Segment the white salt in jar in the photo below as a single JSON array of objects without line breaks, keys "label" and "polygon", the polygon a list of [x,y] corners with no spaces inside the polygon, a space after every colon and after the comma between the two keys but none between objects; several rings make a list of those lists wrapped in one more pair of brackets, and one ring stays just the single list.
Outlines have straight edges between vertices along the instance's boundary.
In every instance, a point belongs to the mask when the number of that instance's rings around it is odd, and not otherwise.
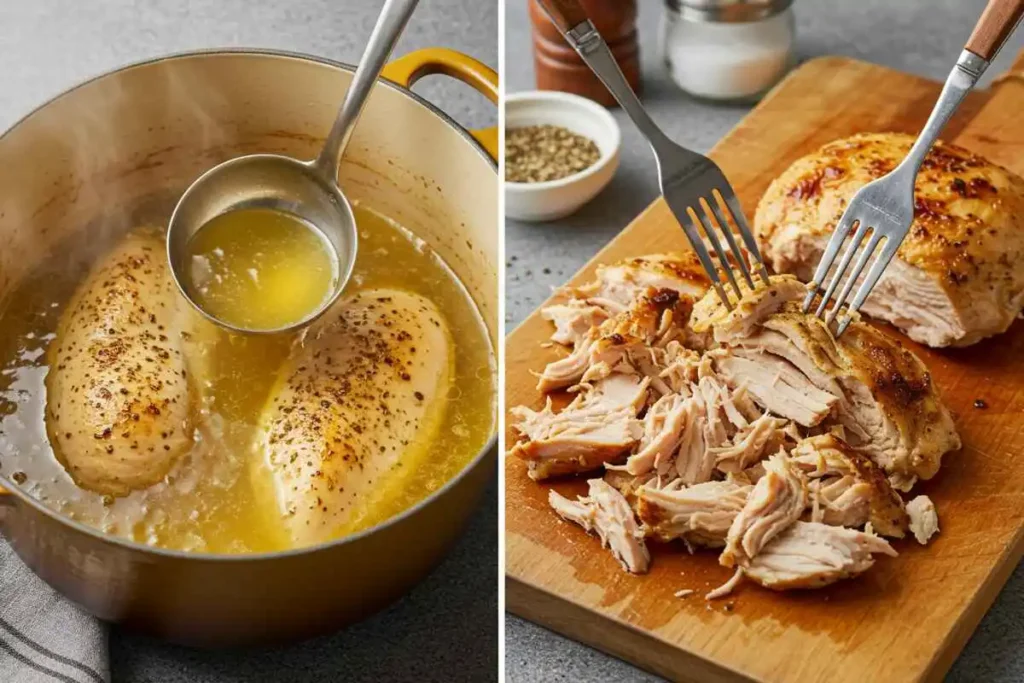
[{"label": "white salt in jar", "polygon": [[793,60],[795,29],[791,0],[665,0],[666,7],[661,36],[662,52],[672,78],[683,90],[697,97],[721,101],[740,101],[757,99],[776,83],[789,69]]}]

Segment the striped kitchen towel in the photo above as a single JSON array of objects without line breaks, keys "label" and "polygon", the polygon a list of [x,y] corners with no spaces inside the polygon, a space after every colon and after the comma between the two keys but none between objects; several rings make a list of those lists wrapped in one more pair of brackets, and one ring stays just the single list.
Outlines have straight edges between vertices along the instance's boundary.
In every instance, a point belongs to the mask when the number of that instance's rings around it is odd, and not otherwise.
[{"label": "striped kitchen towel", "polygon": [[109,668],[106,625],[63,597],[26,567],[6,542],[0,540],[0,680],[4,683],[109,683]]}]

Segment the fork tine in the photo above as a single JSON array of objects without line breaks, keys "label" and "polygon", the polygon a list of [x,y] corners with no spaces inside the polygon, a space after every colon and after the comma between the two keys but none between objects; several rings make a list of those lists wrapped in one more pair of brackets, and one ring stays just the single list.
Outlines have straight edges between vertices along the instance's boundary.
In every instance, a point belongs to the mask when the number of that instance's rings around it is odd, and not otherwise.
[{"label": "fork tine", "polygon": [[717,195],[725,204],[738,228],[742,239],[749,255],[755,260],[758,266],[758,271],[764,283],[769,285],[769,275],[750,227],[747,222],[741,206],[739,202],[731,188],[727,188],[728,194],[715,190],[712,195]]},{"label": "fork tine", "polygon": [[[698,225],[702,227],[709,241],[714,249],[730,283],[738,299],[742,298],[742,294],[729,263],[727,257],[715,232],[713,222],[708,214],[706,207],[702,206],[702,202],[699,200],[697,206],[701,208],[698,212],[696,208],[691,209],[692,213],[691,218],[695,220]],[[701,219],[702,212],[706,221]]]},{"label": "fork tine", "polygon": [[754,287],[752,276],[744,255],[737,243],[733,234],[732,229],[722,210],[716,197],[714,195],[709,199],[704,200],[711,209],[737,262],[748,285],[752,291]]},{"label": "fork tine", "polygon": [[[823,295],[820,303],[815,312],[815,316],[822,317],[825,310],[832,297],[842,280],[844,274],[847,270],[850,263],[856,254],[859,246],[867,232],[868,228],[865,222],[859,222],[858,227],[839,264],[832,276]],[[831,240],[829,246],[831,249]]]},{"label": "fork tine", "polygon": [[827,320],[829,325],[834,321],[871,257],[874,253],[883,236],[876,231],[872,235],[858,257],[853,269],[847,278],[841,291]]},{"label": "fork tine", "polygon": [[732,305],[722,284],[719,273],[708,252],[698,231],[693,223],[689,218],[688,208],[675,205],[668,195],[663,195],[668,203],[669,207],[680,226],[683,230],[693,250],[700,261],[720,299],[728,310],[732,310]]},{"label": "fork tine", "polygon": [[[802,312],[808,313],[815,297],[821,292],[821,287],[854,222],[848,210],[842,217],[829,240],[816,269],[807,294],[802,306]],[[824,301],[828,301],[830,295],[824,297]],[[820,315],[820,308],[815,315]]]},{"label": "fork tine", "polygon": [[837,329],[836,337],[840,336],[852,321],[853,315],[863,304],[898,250],[900,245],[899,240],[891,239],[887,237],[880,253],[857,292],[844,318]]}]

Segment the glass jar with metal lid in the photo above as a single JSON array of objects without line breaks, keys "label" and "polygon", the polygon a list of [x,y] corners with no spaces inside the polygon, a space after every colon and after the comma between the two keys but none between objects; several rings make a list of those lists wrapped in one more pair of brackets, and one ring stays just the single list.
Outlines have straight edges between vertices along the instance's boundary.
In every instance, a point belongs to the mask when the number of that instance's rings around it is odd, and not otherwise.
[{"label": "glass jar with metal lid", "polygon": [[665,0],[666,10],[662,29],[661,44],[665,62],[674,81],[685,91],[700,98],[723,101],[747,101],[757,99],[776,83],[792,66],[795,40],[795,28],[791,0]]}]

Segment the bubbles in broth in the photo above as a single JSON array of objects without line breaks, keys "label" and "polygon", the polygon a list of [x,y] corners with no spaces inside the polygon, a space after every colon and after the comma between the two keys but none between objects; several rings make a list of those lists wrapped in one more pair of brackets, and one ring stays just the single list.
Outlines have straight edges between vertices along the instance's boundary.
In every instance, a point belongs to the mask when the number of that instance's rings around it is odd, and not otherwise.
[{"label": "bubbles in broth", "polygon": [[[80,489],[57,461],[47,439],[45,420],[47,353],[65,305],[90,268],[90,262],[68,267],[68,257],[52,256],[8,294],[0,309],[0,472],[37,500],[70,518],[133,541],[167,548],[220,553],[262,552],[292,548],[274,501],[264,486],[254,486],[251,471],[260,455],[252,447],[257,421],[296,336],[242,336],[224,333],[210,343],[216,362],[206,390],[209,399],[201,406],[203,428],[195,433],[193,447],[160,483],[117,499]],[[447,395],[442,427],[422,465],[392,482],[381,482],[389,494],[360,511],[344,530],[348,534],[376,525],[415,504],[458,474],[486,443],[495,427],[494,357],[486,330],[470,297],[445,263],[410,232],[364,207],[355,207],[360,236],[359,255],[346,293],[381,287],[411,291],[432,300],[444,316],[456,345],[452,386]],[[60,250],[65,254],[95,249],[85,240]],[[151,223],[163,224],[167,215],[159,215]]]}]

